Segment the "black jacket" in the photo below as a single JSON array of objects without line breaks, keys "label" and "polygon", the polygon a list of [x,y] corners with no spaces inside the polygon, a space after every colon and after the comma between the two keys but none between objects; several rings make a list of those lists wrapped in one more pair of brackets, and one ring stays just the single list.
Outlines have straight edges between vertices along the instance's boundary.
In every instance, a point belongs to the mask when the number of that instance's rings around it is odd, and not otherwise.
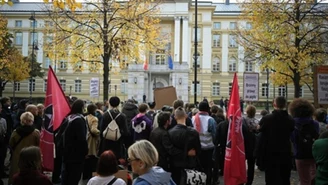
[{"label": "black jacket", "polygon": [[165,170],[168,171],[169,167],[169,160],[170,156],[175,157],[183,154],[183,150],[175,147],[172,143],[170,139],[168,131],[165,128],[161,127],[157,127],[151,132],[149,141],[154,145],[158,152],[159,156],[159,160],[157,165],[161,167]]},{"label": "black jacket", "polygon": [[1,117],[5,119],[7,124],[7,129],[5,137],[5,142],[8,143],[12,132],[13,130],[13,125],[14,123],[12,117],[12,112],[9,108],[8,106],[3,106],[2,112],[1,113]]},{"label": "black jacket", "polygon": [[117,110],[112,109],[110,112],[114,120],[119,113],[121,114],[116,118],[116,122],[120,130],[121,136],[119,140],[115,141],[108,140],[103,138],[103,132],[107,127],[108,125],[112,120],[107,110],[103,115],[103,121],[101,125],[100,132],[100,137],[101,139],[98,153],[99,157],[104,151],[108,150],[112,150],[114,153],[117,159],[124,158],[125,152],[125,150],[123,146],[124,136],[129,136],[130,134],[127,125],[127,121],[125,113],[121,113]]},{"label": "black jacket", "polygon": [[260,130],[261,136],[259,141],[258,152],[257,157],[262,161],[263,165],[273,162],[279,161],[283,163],[286,161],[290,161],[292,154],[290,137],[294,129],[295,124],[292,118],[286,110],[275,110],[270,114],[263,117],[260,121]]},{"label": "black jacket", "polygon": [[138,113],[138,108],[135,104],[127,102],[128,103],[125,103],[122,109],[122,113],[124,113],[126,117],[128,127],[129,129],[133,128],[131,126],[131,121]]},{"label": "black jacket", "polygon": [[[65,138],[64,143],[65,145],[63,151],[63,161],[69,163],[83,163],[86,156],[88,152],[88,146],[86,136],[87,138],[87,127],[86,122],[83,116],[81,115],[74,114],[68,116],[68,120],[73,119],[73,121],[71,121],[67,127],[67,129],[64,134],[65,134]],[[72,118],[77,117],[74,119]]]},{"label": "black jacket", "polygon": [[183,151],[183,155],[174,156],[172,157],[173,167],[188,168],[193,168],[197,167],[197,162],[195,157],[188,158],[187,153],[187,152],[192,149],[196,149],[196,156],[199,157],[201,151],[201,147],[199,135],[197,131],[192,128],[185,126],[186,125],[177,124],[176,126],[169,130],[169,133],[170,139],[173,145],[177,148]]},{"label": "black jacket", "polygon": [[215,143],[219,146],[220,150],[220,151],[224,151],[225,152],[226,145],[227,141],[227,137],[228,133],[229,124],[228,120],[223,120],[225,121],[220,122],[217,127],[216,134],[216,139]]},{"label": "black jacket", "polygon": [[43,121],[42,117],[41,117],[37,115],[38,116],[34,116],[34,124],[33,124],[35,128],[39,130],[40,132],[41,130],[41,129]]}]

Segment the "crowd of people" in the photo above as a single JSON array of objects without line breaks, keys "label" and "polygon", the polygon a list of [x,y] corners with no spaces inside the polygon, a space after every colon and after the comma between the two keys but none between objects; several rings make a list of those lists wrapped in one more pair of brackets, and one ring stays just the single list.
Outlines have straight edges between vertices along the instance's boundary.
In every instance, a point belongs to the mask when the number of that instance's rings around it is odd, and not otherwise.
[{"label": "crowd of people", "polygon": [[[19,103],[19,107],[14,108],[9,98],[1,98],[0,111],[0,174],[2,179],[8,177],[8,184],[17,185],[46,185],[50,184],[77,185],[81,179],[88,181],[88,185],[122,185],[126,184],[143,185],[154,185],[158,184],[173,185],[196,184],[219,185],[219,176],[224,175],[224,168],[225,154],[229,124],[229,118],[225,113],[228,107],[228,100],[220,100],[218,105],[205,99],[197,105],[186,104],[181,100],[175,100],[172,105],[167,105],[156,111],[156,102],[136,104],[134,100],[127,100],[120,109],[121,100],[114,95],[108,101],[86,105],[84,100],[78,99],[71,104],[71,110],[59,128],[54,134],[56,156],[51,180],[44,174],[41,163],[42,157],[39,146],[45,106],[29,104],[24,100]],[[285,97],[276,97],[273,101],[274,110],[270,113],[265,110],[261,111],[260,116],[256,116],[257,111],[255,106],[248,104],[241,120],[247,167],[247,185],[253,184],[255,166],[265,172],[265,185],[290,185],[291,171],[294,163],[298,174],[300,185],[323,185],[328,184],[328,140],[327,111],[322,108],[315,108],[309,101],[301,98],[293,100],[288,106]],[[8,148],[11,152],[9,174],[6,173],[5,160]],[[126,174],[126,178],[118,178],[117,174],[121,169],[134,172]],[[204,172],[196,178],[190,178],[190,173]],[[241,105],[245,103],[241,99]],[[1,179],[0,185],[4,183]]]}]

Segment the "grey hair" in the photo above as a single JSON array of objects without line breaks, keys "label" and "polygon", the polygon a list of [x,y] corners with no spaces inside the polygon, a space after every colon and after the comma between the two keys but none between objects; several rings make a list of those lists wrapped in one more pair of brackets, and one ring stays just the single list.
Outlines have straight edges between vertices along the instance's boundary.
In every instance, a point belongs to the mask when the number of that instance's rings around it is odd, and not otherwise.
[{"label": "grey hair", "polygon": [[128,148],[128,154],[129,158],[135,158],[140,160],[144,162],[145,166],[142,167],[145,168],[150,168],[156,165],[158,161],[158,153],[156,149],[151,142],[150,142],[146,140],[139,140],[141,141],[137,141],[132,145]]}]

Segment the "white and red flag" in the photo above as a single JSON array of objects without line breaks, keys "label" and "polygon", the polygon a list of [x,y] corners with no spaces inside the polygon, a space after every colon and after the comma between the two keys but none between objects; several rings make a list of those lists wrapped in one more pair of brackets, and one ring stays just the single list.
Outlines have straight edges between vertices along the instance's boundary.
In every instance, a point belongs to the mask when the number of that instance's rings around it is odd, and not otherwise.
[{"label": "white and red flag", "polygon": [[49,66],[47,82],[46,96],[45,99],[44,122],[41,132],[40,147],[42,155],[42,167],[44,171],[53,171],[54,163],[54,131],[59,128],[63,120],[67,115],[70,111],[70,107],[68,102],[63,91],[59,82],[58,81],[52,68]]},{"label": "white and red flag", "polygon": [[244,139],[242,133],[242,118],[240,106],[240,101],[237,75],[235,72],[234,76],[231,94],[227,113],[227,117],[229,120],[229,125],[227,141],[225,158],[224,169],[224,181],[225,185],[237,185],[242,184],[247,182],[246,172],[245,155]]}]

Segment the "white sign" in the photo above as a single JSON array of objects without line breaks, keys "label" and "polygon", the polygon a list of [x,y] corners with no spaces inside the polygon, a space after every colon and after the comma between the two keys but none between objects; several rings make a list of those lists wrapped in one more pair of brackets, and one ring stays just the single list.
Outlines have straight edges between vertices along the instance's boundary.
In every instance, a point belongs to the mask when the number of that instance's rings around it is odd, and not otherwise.
[{"label": "white sign", "polygon": [[90,83],[90,97],[97,98],[95,97],[99,97],[99,78],[91,78]]},{"label": "white sign", "polygon": [[328,74],[316,74],[318,75],[317,79],[318,85],[318,103],[321,104],[328,104]]},{"label": "white sign", "polygon": [[259,74],[257,73],[244,73],[244,79],[243,84],[244,82],[243,90],[244,100],[247,101],[258,101],[259,99]]}]

